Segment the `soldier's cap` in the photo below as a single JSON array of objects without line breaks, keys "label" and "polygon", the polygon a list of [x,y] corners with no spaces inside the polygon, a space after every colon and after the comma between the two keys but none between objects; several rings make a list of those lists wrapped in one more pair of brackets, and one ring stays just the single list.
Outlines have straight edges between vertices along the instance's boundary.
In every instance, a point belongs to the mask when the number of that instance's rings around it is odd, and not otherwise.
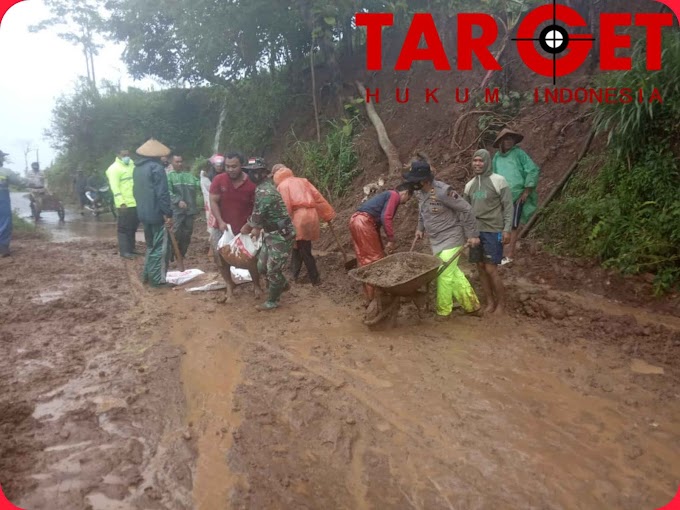
[{"label": "soldier's cap", "polygon": [[433,176],[430,165],[424,161],[418,160],[412,162],[410,171],[406,172],[402,176],[407,182],[414,183],[418,183],[422,181],[431,179]]}]

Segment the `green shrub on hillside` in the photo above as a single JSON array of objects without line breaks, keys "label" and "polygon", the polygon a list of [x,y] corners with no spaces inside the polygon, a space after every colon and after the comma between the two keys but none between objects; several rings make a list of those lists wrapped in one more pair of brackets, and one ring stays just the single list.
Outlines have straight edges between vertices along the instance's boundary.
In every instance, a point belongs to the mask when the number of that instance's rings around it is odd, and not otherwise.
[{"label": "green shrub on hillside", "polygon": [[680,123],[680,50],[680,41],[677,35],[664,41],[663,68],[657,72],[646,72],[644,55],[639,47],[634,58],[635,66],[631,71],[614,74],[604,79],[603,86],[636,89],[642,86],[649,95],[652,85],[660,90],[664,100],[662,104],[636,103],[598,106],[596,114],[596,130],[609,132],[609,148],[599,172],[591,176],[577,174],[566,187],[561,199],[549,207],[538,229],[551,238],[556,248],[565,253],[598,257],[605,266],[616,268],[628,274],[650,272],[656,274],[655,287],[657,294],[676,288],[680,281],[680,175],[680,139],[677,135],[677,127]]},{"label": "green shrub on hillside", "polygon": [[327,199],[332,200],[342,197],[346,192],[359,171],[357,167],[358,160],[353,143],[354,130],[357,123],[356,119],[339,122],[330,122],[331,127],[322,142],[297,140],[290,146],[284,157],[284,162],[295,171],[298,176],[309,179]]}]

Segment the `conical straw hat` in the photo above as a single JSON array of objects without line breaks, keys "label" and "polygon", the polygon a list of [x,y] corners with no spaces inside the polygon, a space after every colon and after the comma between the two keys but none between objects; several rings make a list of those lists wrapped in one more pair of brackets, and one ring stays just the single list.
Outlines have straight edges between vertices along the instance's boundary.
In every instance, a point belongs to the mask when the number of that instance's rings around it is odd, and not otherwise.
[{"label": "conical straw hat", "polygon": [[141,156],[155,158],[159,158],[165,156],[169,156],[172,150],[160,142],[152,138],[147,141],[140,147],[136,151],[136,153]]},{"label": "conical straw hat", "polygon": [[515,138],[515,143],[520,143],[523,139],[523,135],[520,134],[508,128],[504,128],[499,134],[493,144],[493,148],[498,148],[501,139],[506,136],[511,136]]}]

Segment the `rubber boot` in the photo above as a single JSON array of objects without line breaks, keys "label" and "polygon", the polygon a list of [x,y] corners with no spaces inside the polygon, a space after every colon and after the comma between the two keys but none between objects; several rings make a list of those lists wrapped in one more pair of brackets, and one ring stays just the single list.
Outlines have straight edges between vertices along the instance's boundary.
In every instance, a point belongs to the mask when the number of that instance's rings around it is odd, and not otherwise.
[{"label": "rubber boot", "polygon": [[282,294],[289,285],[287,281],[285,286],[279,286],[269,285],[269,293],[268,300],[264,303],[257,306],[257,310],[261,311],[265,311],[272,310],[278,307],[278,302]]},{"label": "rubber boot", "polygon": [[128,259],[132,259],[133,257],[131,250],[128,234],[118,233],[118,239],[120,255],[123,258]]}]

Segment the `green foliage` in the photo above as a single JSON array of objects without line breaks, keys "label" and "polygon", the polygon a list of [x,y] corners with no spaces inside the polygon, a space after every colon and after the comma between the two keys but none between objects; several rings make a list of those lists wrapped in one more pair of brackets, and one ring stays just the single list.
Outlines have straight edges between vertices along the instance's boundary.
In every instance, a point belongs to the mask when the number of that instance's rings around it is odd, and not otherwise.
[{"label": "green foliage", "polygon": [[595,117],[595,125],[598,132],[608,132],[608,142],[620,157],[635,156],[636,151],[657,135],[658,128],[667,122],[676,122],[680,115],[680,80],[677,79],[680,74],[680,35],[676,29],[672,35],[668,35],[663,41],[662,70],[652,72],[646,71],[645,38],[641,39],[635,47],[632,58],[633,66],[632,70],[604,76],[598,86],[611,87],[618,89],[631,89],[635,97],[638,89],[642,88],[647,96],[651,94],[653,86],[658,89],[663,99],[663,103],[655,102],[650,103],[647,99],[641,103],[636,100],[628,104],[603,104],[598,107]]},{"label": "green foliage", "polygon": [[279,76],[261,76],[259,77],[240,81],[223,94],[226,111],[225,129],[221,140],[220,147],[234,148],[251,155],[262,155],[270,144],[277,125],[286,109],[293,104],[292,96],[284,78]]},{"label": "green foliage", "polygon": [[346,120],[342,122],[330,122],[330,129],[323,142],[297,140],[290,146],[283,159],[286,164],[295,171],[297,175],[309,179],[326,198],[332,200],[342,197],[346,192],[359,171],[357,168],[358,158],[353,146],[354,129],[357,124],[356,119]]},{"label": "green foliage", "polygon": [[596,113],[596,126],[601,131],[609,130],[610,149],[599,172],[594,175],[577,175],[566,187],[561,200],[551,204],[538,228],[564,253],[598,257],[606,267],[616,268],[627,274],[655,273],[655,292],[662,293],[677,287],[680,280],[680,162],[677,155],[680,151],[680,140],[677,135],[677,126],[680,122],[680,88],[677,77],[680,72],[680,42],[676,36],[665,42],[663,70],[651,73],[644,70],[644,56],[637,51],[635,69],[609,76],[601,86],[634,89],[643,85],[648,93],[651,86],[656,86],[663,94],[664,104],[636,103],[598,106]]},{"label": "green foliage", "polygon": [[33,234],[38,234],[39,232],[34,222],[28,220],[21,217],[18,210],[12,210],[12,224],[14,233]]},{"label": "green foliage", "polygon": [[88,176],[94,173],[103,174],[114,159],[116,153],[123,148],[133,151],[151,137],[158,139],[188,160],[200,153],[210,153],[221,106],[221,98],[211,89],[204,88],[188,89],[172,89],[150,92],[133,89],[122,91],[110,86],[100,94],[82,81],[75,92],[57,100],[53,113],[51,127],[47,133],[53,146],[61,152],[49,174],[50,186],[62,193],[70,191],[73,176],[78,168],[82,168]]}]

